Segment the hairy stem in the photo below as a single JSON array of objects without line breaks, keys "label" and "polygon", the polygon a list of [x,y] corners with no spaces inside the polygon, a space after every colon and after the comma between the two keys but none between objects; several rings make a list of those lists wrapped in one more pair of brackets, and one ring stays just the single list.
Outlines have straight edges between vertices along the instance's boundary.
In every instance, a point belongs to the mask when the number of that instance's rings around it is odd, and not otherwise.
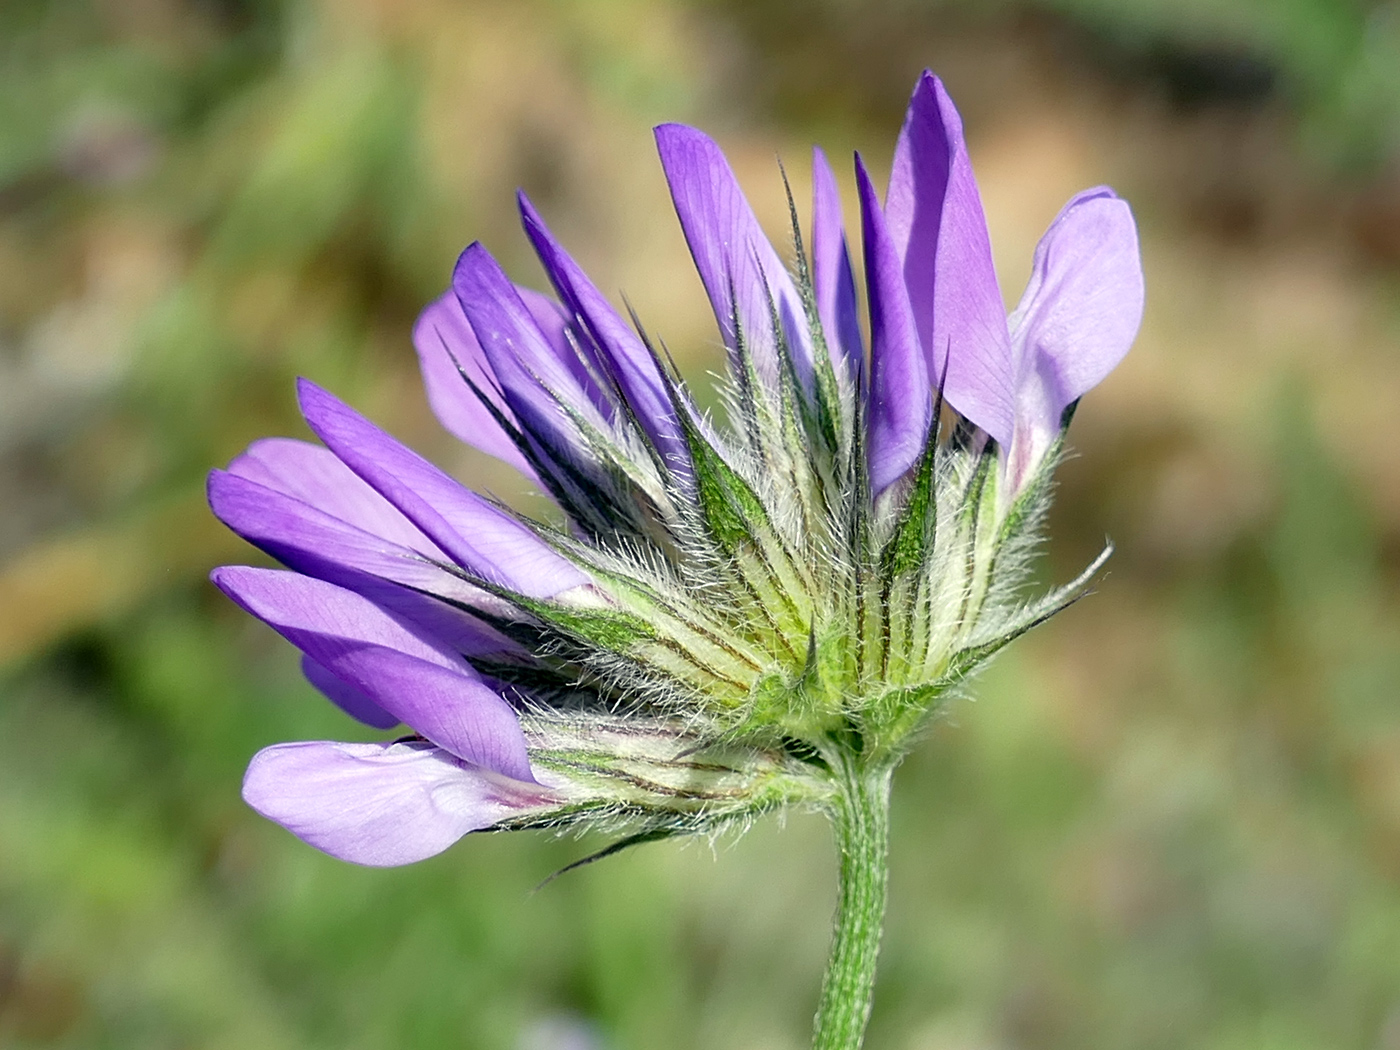
[{"label": "hairy stem", "polygon": [[854,756],[844,755],[836,766],[842,790],[832,815],[840,858],[840,885],[833,940],[815,1023],[814,1050],[860,1050],[869,1016],[886,899],[890,768],[864,769]]}]

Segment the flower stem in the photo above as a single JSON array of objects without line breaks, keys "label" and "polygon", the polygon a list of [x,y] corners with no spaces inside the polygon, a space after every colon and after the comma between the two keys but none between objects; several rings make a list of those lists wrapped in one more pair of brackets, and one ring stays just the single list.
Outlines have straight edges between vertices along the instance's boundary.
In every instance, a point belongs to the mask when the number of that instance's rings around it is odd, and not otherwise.
[{"label": "flower stem", "polygon": [[886,899],[890,768],[864,769],[853,756],[844,756],[838,767],[842,791],[832,815],[840,858],[840,885],[832,946],[815,1021],[814,1050],[860,1050],[870,1012]]}]

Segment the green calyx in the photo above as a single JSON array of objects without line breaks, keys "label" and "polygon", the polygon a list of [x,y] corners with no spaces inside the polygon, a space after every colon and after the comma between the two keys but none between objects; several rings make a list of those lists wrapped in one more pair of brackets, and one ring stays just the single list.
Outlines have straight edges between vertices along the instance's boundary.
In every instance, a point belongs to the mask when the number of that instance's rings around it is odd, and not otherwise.
[{"label": "green calyx", "polygon": [[[849,421],[835,447],[812,450],[814,428],[788,426],[759,405],[745,425],[762,436],[762,459],[719,443],[695,417],[678,381],[671,382],[690,458],[687,475],[671,478],[668,557],[643,556],[627,546],[611,550],[561,539],[558,548],[587,570],[596,584],[585,602],[567,594],[553,600],[514,598],[568,674],[585,677],[619,704],[676,720],[708,742],[764,748],[793,739],[820,751],[843,733],[855,733],[869,762],[897,761],[943,702],[1003,646],[1083,592],[1090,574],[1037,603],[1019,597],[1048,499],[1052,455],[1020,493],[1005,493],[1000,452],[990,441],[941,440],[935,431],[911,473],[872,503],[864,493],[863,447]],[[792,406],[803,396],[794,379],[787,387]]]}]

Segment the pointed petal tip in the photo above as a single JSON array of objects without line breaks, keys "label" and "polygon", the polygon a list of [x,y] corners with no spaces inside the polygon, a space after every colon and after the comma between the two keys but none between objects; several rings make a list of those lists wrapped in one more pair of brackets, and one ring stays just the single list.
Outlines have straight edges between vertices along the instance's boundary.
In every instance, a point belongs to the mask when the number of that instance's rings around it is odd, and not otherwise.
[{"label": "pointed petal tip", "polygon": [[950,109],[961,127],[961,119],[954,105],[946,85],[942,78],[929,69],[925,69],[917,80],[914,90],[911,94],[911,99],[922,96],[924,99],[934,101],[941,110]]},{"label": "pointed petal tip", "polygon": [[317,427],[313,420],[321,418],[327,411],[333,411],[335,407],[346,407],[336,396],[309,378],[299,376],[296,380],[296,386],[298,405],[303,417],[315,432]]},{"label": "pointed petal tip", "polygon": [[677,122],[664,122],[653,127],[654,138],[658,144],[678,142],[685,139],[708,142],[712,141],[708,135],[692,126]]},{"label": "pointed petal tip", "polygon": [[[228,491],[235,477],[227,470],[216,468],[209,472],[206,479],[205,494],[207,503],[213,516],[223,524],[237,532],[230,520],[233,515],[229,514],[228,501]],[[213,572],[219,571],[215,568],[210,577],[213,581]]]},{"label": "pointed petal tip", "polygon": [[522,218],[522,222],[527,229],[531,226],[543,226],[543,220],[539,211],[530,199],[523,188],[516,191],[517,206]]},{"label": "pointed petal tip", "polygon": [[455,292],[458,287],[458,283],[461,276],[477,272],[485,266],[500,272],[504,278],[504,272],[481,240],[474,240],[461,251],[454,265],[452,283]]}]

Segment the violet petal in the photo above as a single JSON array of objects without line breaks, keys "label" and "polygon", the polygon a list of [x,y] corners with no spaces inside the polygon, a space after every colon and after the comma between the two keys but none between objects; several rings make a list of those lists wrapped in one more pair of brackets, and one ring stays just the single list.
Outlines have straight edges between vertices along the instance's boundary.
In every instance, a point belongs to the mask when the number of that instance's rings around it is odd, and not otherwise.
[{"label": "violet petal", "polygon": [[395,866],[435,856],[469,832],[486,828],[509,816],[552,801],[540,788],[464,767],[462,763],[440,749],[414,742],[382,743],[299,742],[272,746],[254,755],[243,782],[243,797],[256,812],[278,823],[309,844],[339,859],[370,866]]},{"label": "violet petal", "polygon": [[1144,285],[1136,228],[1130,207],[1107,187],[1099,187],[1076,194],[1053,221],[1037,247],[1027,288],[1010,321],[1019,366],[1018,409],[1023,402],[1042,404],[1044,414],[1017,422],[1058,433],[1062,410],[1102,381],[1125,356],[1140,327],[1144,304]]},{"label": "violet petal", "polygon": [[459,440],[514,467],[531,480],[536,480],[533,470],[512,439],[464,377],[463,372],[506,419],[514,423],[514,417],[501,397],[484,353],[453,292],[448,291],[426,307],[414,326],[413,337],[430,406],[441,424]]},{"label": "violet petal", "polygon": [[885,223],[881,207],[865,167],[857,155],[856,172],[862,213],[865,266],[871,328],[871,365],[869,395],[868,455],[872,495],[877,495],[915,465],[926,444],[932,415],[932,398],[928,366],[917,334],[899,255]]},{"label": "violet petal", "polygon": [[583,573],[551,549],[521,523],[465,487],[314,384],[302,378],[298,386],[303,413],[312,429],[337,456],[434,540],[453,560],[477,575],[533,597],[548,597],[588,582]]},{"label": "violet petal", "polygon": [[393,648],[356,644],[342,645],[335,639],[315,639],[313,657],[427,739],[471,764],[523,781],[533,781],[524,736],[514,709],[502,696],[465,665],[450,670]]},{"label": "violet petal", "polygon": [[858,380],[863,371],[864,351],[859,322],[857,299],[853,270],[843,223],[841,201],[834,173],[823,151],[817,146],[813,151],[812,179],[813,201],[811,246],[813,283],[818,315],[831,358],[839,373],[843,366],[852,380]]},{"label": "violet petal", "polygon": [[760,226],[718,144],[696,129],[678,124],[663,124],[654,129],[658,150],[681,225],[727,346],[733,351],[738,345],[735,317],[761,380],[772,390],[778,389],[782,367],[773,320],[775,309],[799,382],[810,392],[813,380],[812,348],[803,304],[791,277]]},{"label": "violet petal", "polygon": [[587,334],[604,356],[604,369],[616,382],[642,427],[669,464],[688,470],[689,454],[669,397],[651,353],[574,260],[557,241],[523,191],[518,196],[523,225],[542,264],[566,308],[575,314],[586,328]]},{"label": "violet petal", "polygon": [[605,434],[611,429],[609,420],[598,408],[599,395],[590,378],[586,387],[580,378],[581,362],[571,346],[566,357],[553,345],[516,288],[479,241],[469,246],[459,257],[453,276],[453,289],[516,418],[533,437],[545,438],[548,452],[554,457],[572,460],[585,458],[577,426],[568,412],[576,413],[583,422]]},{"label": "violet petal", "polygon": [[[212,471],[208,483],[208,500],[215,515],[235,532],[294,570],[357,592],[458,651],[472,656],[518,652],[517,646],[460,607],[491,601],[481,590],[413,550],[367,532],[277,490],[228,472]],[[426,537],[421,542],[436,551]],[[351,475],[357,485],[365,484]]]},{"label": "violet petal", "polygon": [[344,681],[308,655],[303,653],[301,663],[303,673],[310,684],[351,717],[374,728],[390,729],[400,724],[399,719],[382,708],[364,692]]},{"label": "violet petal", "polygon": [[1014,372],[1004,308],[994,268],[986,222],[963,136],[961,119],[939,79],[926,71],[916,86],[896,148],[886,203],[886,215],[891,235],[904,262],[904,271],[916,324],[935,386],[941,380],[945,355],[948,375],[943,381],[946,398],[957,410],[1004,445],[1010,441],[1014,423]]},{"label": "violet petal", "polygon": [[511,288],[524,306],[551,350],[553,360],[563,365],[577,385],[570,398],[585,397],[605,418],[611,418],[615,407],[611,394],[600,387],[589,364],[581,354],[575,331],[571,326],[573,312],[546,294],[520,285],[511,284]]},{"label": "violet petal", "polygon": [[216,585],[248,612],[263,620],[328,671],[367,695],[373,702],[433,742],[472,763],[521,780],[532,779],[522,731],[512,707],[485,684],[463,659],[420,635],[368,600],[343,588],[292,572],[226,565],[211,574]]}]

